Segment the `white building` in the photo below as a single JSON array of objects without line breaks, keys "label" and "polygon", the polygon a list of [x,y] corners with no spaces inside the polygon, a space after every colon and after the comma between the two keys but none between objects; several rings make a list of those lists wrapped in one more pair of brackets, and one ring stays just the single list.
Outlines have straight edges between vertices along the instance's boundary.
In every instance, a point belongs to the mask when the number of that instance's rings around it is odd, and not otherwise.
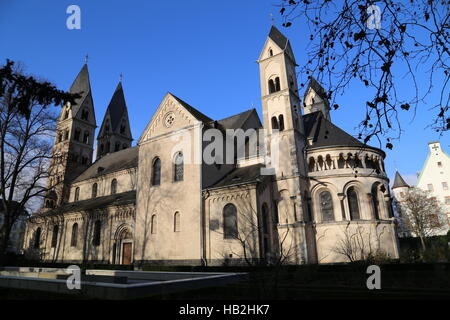
[{"label": "white building", "polygon": [[[450,183],[450,156],[442,150],[440,142],[429,142],[429,152],[426,159],[417,181],[417,187],[428,192],[444,205],[444,209],[449,220],[449,224],[450,226],[450,191],[449,187]],[[449,230],[449,226],[441,231],[443,235]]]}]

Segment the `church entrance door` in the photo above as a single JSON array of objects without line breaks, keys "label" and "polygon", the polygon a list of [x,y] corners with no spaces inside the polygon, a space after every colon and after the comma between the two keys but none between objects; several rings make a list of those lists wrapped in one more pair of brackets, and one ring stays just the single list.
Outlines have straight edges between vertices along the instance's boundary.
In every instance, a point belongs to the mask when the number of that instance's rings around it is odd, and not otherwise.
[{"label": "church entrance door", "polygon": [[127,264],[125,265],[131,264],[132,248],[132,243],[123,243],[122,248],[122,264]]}]

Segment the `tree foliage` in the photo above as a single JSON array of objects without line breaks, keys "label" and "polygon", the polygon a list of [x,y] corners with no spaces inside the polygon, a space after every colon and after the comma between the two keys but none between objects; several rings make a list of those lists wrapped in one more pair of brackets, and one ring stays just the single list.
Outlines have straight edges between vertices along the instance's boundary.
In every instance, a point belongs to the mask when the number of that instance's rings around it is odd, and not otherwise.
[{"label": "tree foliage", "polygon": [[[367,142],[373,138],[380,142],[385,139],[387,148],[393,149],[392,139],[400,137],[401,127],[398,113],[410,111],[416,113],[419,105],[422,113],[430,109],[433,115],[429,126],[441,134],[450,129],[450,115],[449,108],[450,92],[449,88],[450,74],[449,62],[450,36],[449,30],[450,20],[450,1],[410,0],[381,0],[377,1],[359,0],[281,0],[280,9],[284,27],[291,27],[297,22],[300,28],[308,28],[310,33],[308,51],[308,62],[302,67],[301,72],[309,77],[313,76],[328,87],[328,94],[335,109],[340,106],[335,103],[337,95],[341,94],[355,82],[359,82],[370,90],[373,98],[365,103],[365,116],[360,123],[359,138]],[[433,92],[438,93],[439,99],[431,101],[430,97]],[[399,86],[410,86],[408,92],[399,90]],[[426,102],[431,107],[425,108]]]}]

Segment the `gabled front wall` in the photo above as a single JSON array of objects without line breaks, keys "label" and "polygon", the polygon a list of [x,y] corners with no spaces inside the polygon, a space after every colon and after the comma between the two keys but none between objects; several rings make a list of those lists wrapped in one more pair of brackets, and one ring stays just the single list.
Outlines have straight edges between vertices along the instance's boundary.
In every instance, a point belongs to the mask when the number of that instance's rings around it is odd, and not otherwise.
[{"label": "gabled front wall", "polygon": [[[200,141],[202,128],[202,124],[185,110],[171,95],[167,95],[140,140],[138,174],[136,229],[134,257],[135,261],[153,263],[200,264],[201,251],[201,166],[198,162]],[[174,181],[174,156],[181,151],[184,157],[184,173],[182,181]],[[160,185],[152,185],[152,168],[156,156],[161,160],[161,178]],[[179,231],[175,231],[174,218],[177,212],[180,218]],[[174,119],[168,128],[165,118],[169,115],[173,115]]]},{"label": "gabled front wall", "polygon": [[[450,228],[450,158],[443,150],[439,142],[429,143],[429,149],[430,149],[417,182],[417,187],[425,191],[429,191],[430,197],[435,197],[441,204],[443,211],[447,216],[448,224],[444,226],[438,231],[436,231],[436,235],[445,235]],[[445,189],[443,183],[447,182],[447,189]],[[432,191],[429,190],[429,184],[432,188]]]}]

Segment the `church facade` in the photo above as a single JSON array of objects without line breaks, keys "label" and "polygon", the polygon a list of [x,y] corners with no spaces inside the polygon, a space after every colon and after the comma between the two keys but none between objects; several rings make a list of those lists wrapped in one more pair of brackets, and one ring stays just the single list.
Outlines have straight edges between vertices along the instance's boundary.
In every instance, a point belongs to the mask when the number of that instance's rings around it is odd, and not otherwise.
[{"label": "church facade", "polygon": [[294,264],[343,262],[382,252],[393,258],[398,258],[398,248],[389,187],[384,165],[385,152],[364,144],[339,128],[332,122],[327,94],[318,82],[312,78],[302,98],[299,93],[295,70],[296,62],[289,40],[272,26],[259,58],[263,122],[254,108],[218,121],[210,118],[171,93],[166,94],[134,148],[122,84],[118,85],[106,112],[98,134],[96,159],[93,163],[93,140],[96,123],[87,65],[83,66],[69,92],[83,92],[76,105],[66,105],[62,110],[56,135],[48,194],[42,210],[28,219],[23,250],[32,257],[50,261],[81,263],[85,261],[118,264],[222,265],[244,263],[287,263]]}]

